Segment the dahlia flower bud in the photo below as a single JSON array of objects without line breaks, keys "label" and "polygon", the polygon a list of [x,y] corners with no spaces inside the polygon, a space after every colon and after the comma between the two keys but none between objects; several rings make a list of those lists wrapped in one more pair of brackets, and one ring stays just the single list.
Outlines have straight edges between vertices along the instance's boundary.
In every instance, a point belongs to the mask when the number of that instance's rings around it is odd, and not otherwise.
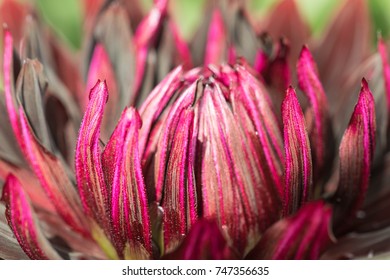
[{"label": "dahlia flower bud", "polygon": [[197,69],[184,73],[181,67],[175,70],[155,88],[140,110],[144,123],[140,133],[140,149],[143,154],[143,165],[150,197],[156,200],[164,210],[163,223],[164,247],[165,253],[174,250],[191,227],[199,217],[216,218],[229,244],[241,254],[246,253],[259,239],[263,231],[281,215],[281,196],[283,192],[283,142],[280,126],[274,112],[270,98],[263,85],[243,66],[239,65],[232,66],[224,65],[220,67],[211,66],[203,70]]}]

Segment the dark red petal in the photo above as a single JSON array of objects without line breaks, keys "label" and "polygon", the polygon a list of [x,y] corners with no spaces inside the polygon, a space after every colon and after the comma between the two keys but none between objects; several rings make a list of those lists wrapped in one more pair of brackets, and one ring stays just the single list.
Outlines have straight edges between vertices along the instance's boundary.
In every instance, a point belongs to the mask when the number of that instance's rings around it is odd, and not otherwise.
[{"label": "dark red petal", "polygon": [[53,248],[45,237],[39,226],[37,218],[33,210],[30,202],[18,180],[11,174],[6,180],[1,200],[5,202],[7,207],[6,210],[6,215],[8,222],[14,233],[17,240],[24,251],[31,259],[62,259]]},{"label": "dark red petal", "polygon": [[318,259],[323,251],[331,244],[332,240],[330,229],[332,213],[332,209],[322,201],[315,201],[307,204],[300,209],[294,216],[280,220],[266,231],[259,243],[250,253],[247,257],[250,259]]},{"label": "dark red petal", "polygon": [[108,176],[110,186],[111,200],[111,219],[112,229],[111,233],[114,244],[121,257],[135,259],[147,259],[151,257],[152,253],[150,221],[149,222],[148,206],[138,147],[138,131],[141,125],[141,120],[136,110],[131,108],[125,110],[103,154],[103,169],[107,175],[107,172],[112,174]]},{"label": "dark red petal", "polygon": [[322,175],[327,163],[333,156],[333,135],[329,111],[328,101],[318,75],[317,67],[308,48],[304,46],[301,52],[297,65],[297,70],[299,86],[309,99],[310,104],[314,119],[311,127],[311,131],[309,131],[313,157],[314,167],[314,175],[316,179]]},{"label": "dark red petal", "polygon": [[375,150],[375,134],[376,130],[375,109],[374,99],[366,81],[363,78],[359,99],[356,105],[348,126],[341,141],[339,152],[340,162],[340,179],[334,199],[337,205],[338,212],[336,217],[337,221],[343,223],[343,217],[352,217],[356,212],[361,207],[368,187],[374,150]]},{"label": "dark red petal", "polygon": [[285,161],[285,186],[283,200],[283,211],[284,215],[288,215],[297,211],[311,196],[312,182],[312,163],[310,146],[303,114],[295,92],[293,88],[289,87],[282,105],[282,114],[284,129]]},{"label": "dark red petal", "polygon": [[177,250],[170,254],[164,256],[164,259],[185,260],[218,260],[235,259],[236,257],[224,238],[216,222],[212,220],[200,220],[194,224],[190,231]]},{"label": "dark red petal", "polygon": [[25,115],[23,110],[19,109],[22,132],[26,155],[32,168],[39,180],[47,195],[53,204],[59,214],[68,225],[76,231],[86,236],[89,236],[89,226],[84,216],[78,195],[65,170],[61,162],[52,154],[45,149],[36,139]]},{"label": "dark red petal", "polygon": [[107,188],[104,179],[101,162],[100,141],[99,143],[100,127],[102,121],[104,108],[108,98],[108,91],[106,83],[98,81],[94,87],[90,90],[90,100],[82,122],[80,127],[75,156],[75,169],[77,185],[82,203],[85,211],[89,217],[94,218],[97,223],[105,230],[109,233],[109,218],[107,214],[111,212],[109,209]]}]

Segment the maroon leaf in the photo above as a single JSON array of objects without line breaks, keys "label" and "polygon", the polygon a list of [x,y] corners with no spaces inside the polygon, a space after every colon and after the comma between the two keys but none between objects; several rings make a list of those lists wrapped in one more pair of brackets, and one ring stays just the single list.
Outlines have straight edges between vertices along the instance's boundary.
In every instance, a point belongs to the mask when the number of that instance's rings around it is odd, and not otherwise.
[{"label": "maroon leaf", "polygon": [[17,240],[24,251],[31,259],[62,259],[60,257],[47,240],[39,226],[37,218],[32,208],[31,204],[20,183],[12,174],[7,179],[4,187],[1,200],[5,202],[7,207],[6,210],[6,215],[8,222],[14,233]]},{"label": "maroon leaf", "polygon": [[283,211],[284,215],[288,215],[297,211],[311,196],[312,180],[312,163],[310,146],[303,114],[294,90],[292,87],[289,87],[285,98],[282,105],[282,113],[284,129],[285,161],[285,186],[283,200]]},{"label": "maroon leaf", "polygon": [[266,231],[259,243],[250,253],[246,258],[253,259],[318,259],[323,251],[332,243],[332,236],[330,232],[331,219],[332,215],[332,209],[322,201],[315,201],[307,204],[298,211],[294,216],[280,220]]}]

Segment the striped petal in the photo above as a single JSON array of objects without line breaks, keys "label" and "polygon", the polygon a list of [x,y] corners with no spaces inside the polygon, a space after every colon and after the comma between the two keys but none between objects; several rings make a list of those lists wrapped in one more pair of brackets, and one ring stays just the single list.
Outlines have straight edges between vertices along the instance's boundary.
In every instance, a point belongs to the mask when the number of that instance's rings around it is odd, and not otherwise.
[{"label": "striped petal", "polygon": [[337,209],[336,222],[343,222],[343,218],[353,216],[362,205],[368,186],[374,150],[375,150],[375,133],[376,129],[375,110],[375,103],[371,92],[365,79],[362,79],[362,86],[357,104],[351,117],[348,127],[345,132],[341,142],[339,151],[340,163],[340,179],[337,190],[333,199],[337,205]]},{"label": "striped petal", "polygon": [[312,145],[314,172],[315,179],[322,176],[326,168],[331,169],[326,165],[333,157],[334,150],[333,143],[333,135],[327,99],[324,90],[320,81],[316,65],[308,48],[304,46],[301,52],[297,65],[297,71],[299,83],[299,86],[309,99],[313,117],[314,118],[310,133],[310,141]]},{"label": "striped petal", "polygon": [[103,111],[108,98],[108,91],[106,83],[98,81],[94,87],[90,90],[90,100],[82,122],[80,127],[75,156],[75,167],[76,179],[79,192],[84,209],[88,216],[92,218],[109,234],[109,216],[108,218],[109,209],[107,188],[104,179],[101,162],[100,141],[99,143],[100,127],[103,116]]},{"label": "striped petal", "polygon": [[141,125],[141,120],[136,110],[132,108],[125,110],[113,134],[104,151],[102,160],[103,164],[103,169],[108,176],[106,177],[110,192],[111,198],[111,211],[112,239],[120,257],[128,259],[147,259],[151,257],[152,253],[150,221],[148,211],[148,205],[143,177],[141,167],[140,155],[138,149],[138,132]]},{"label": "striped petal", "polygon": [[171,145],[166,165],[165,182],[163,193],[163,198],[161,204],[164,210],[163,221],[164,239],[165,248],[167,252],[171,252],[183,238],[197,218],[196,207],[196,197],[194,171],[194,166],[195,162],[194,155],[195,153],[194,148],[196,144],[196,124],[194,124],[194,111],[191,107],[180,112],[177,125],[174,132],[172,132],[170,139],[172,144]]},{"label": "striped petal", "polygon": [[37,217],[33,211],[30,201],[19,182],[12,174],[7,179],[3,190],[2,199],[0,199],[6,203],[6,215],[8,222],[14,233],[17,240],[24,251],[31,259],[62,259],[53,248],[45,237],[39,226]]},{"label": "striped petal", "polygon": [[266,231],[258,245],[254,249],[247,257],[250,259],[318,259],[323,252],[332,242],[332,236],[330,232],[331,219],[332,215],[332,209],[322,201],[316,201],[305,205],[293,216],[279,221]]},{"label": "striped petal", "polygon": [[196,218],[195,209],[195,195],[193,172],[194,158],[194,151],[192,151],[196,135],[193,135],[194,131],[194,111],[190,108],[198,94],[198,82],[193,82],[182,94],[182,95],[171,108],[161,128],[161,133],[159,137],[158,146],[155,156],[155,172],[154,177],[156,181],[155,185],[156,199],[164,209],[163,225],[164,227],[164,246],[165,252],[170,252],[175,249],[193,222]]},{"label": "striped petal", "polygon": [[289,87],[282,105],[282,114],[284,130],[285,162],[285,186],[283,200],[283,213],[285,216],[295,212],[311,197],[312,179],[312,163],[310,146],[303,114],[295,92],[293,88]]},{"label": "striped petal", "polygon": [[275,187],[281,196],[283,193],[282,170],[283,148],[283,142],[281,132],[280,125],[273,108],[269,95],[259,81],[242,66],[237,66],[240,87],[242,91],[242,95],[243,103],[253,123],[258,134],[259,140],[263,147],[266,160],[266,164],[269,169]]}]

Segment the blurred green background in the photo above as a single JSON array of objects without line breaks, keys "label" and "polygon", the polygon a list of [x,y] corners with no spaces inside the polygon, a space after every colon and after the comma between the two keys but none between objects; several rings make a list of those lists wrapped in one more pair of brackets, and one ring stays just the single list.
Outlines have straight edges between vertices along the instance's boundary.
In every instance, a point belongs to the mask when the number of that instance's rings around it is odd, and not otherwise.
[{"label": "blurred green background", "polygon": [[[35,1],[39,11],[47,22],[72,46],[77,49],[81,46],[82,30],[82,19],[81,0],[23,0],[26,1]],[[332,16],[333,12],[343,1],[337,0],[295,0],[297,3],[303,17],[305,18],[312,30],[314,35],[320,34]],[[206,0],[171,0],[174,16],[178,22],[183,34],[186,38],[190,38],[192,34],[201,20],[203,15],[202,8]],[[369,5],[374,31],[380,31],[385,38],[389,37],[390,29],[390,1],[384,0],[366,0]],[[248,0],[250,9],[253,14],[260,17],[275,5],[280,0]],[[151,6],[152,0],[139,0],[142,1],[146,10]]]},{"label": "blurred green background", "polygon": [[[64,0],[60,1],[50,0],[36,0],[39,11],[43,16],[61,36],[75,48],[79,48],[81,44],[82,30],[81,26],[82,20],[82,13],[80,5],[81,0]],[[333,12],[342,1],[336,0],[296,0],[302,15],[307,21],[311,28],[314,35],[318,35],[322,31]],[[172,0],[174,15],[178,22],[184,36],[189,38],[196,28],[202,17],[202,10],[205,0]],[[367,0],[368,2],[373,23],[375,30],[380,31],[384,37],[388,37],[390,30],[390,1],[378,0]],[[255,15],[260,17],[276,4],[279,0],[251,0],[249,4],[250,9]],[[152,0],[142,0],[147,10],[151,5]]]}]

